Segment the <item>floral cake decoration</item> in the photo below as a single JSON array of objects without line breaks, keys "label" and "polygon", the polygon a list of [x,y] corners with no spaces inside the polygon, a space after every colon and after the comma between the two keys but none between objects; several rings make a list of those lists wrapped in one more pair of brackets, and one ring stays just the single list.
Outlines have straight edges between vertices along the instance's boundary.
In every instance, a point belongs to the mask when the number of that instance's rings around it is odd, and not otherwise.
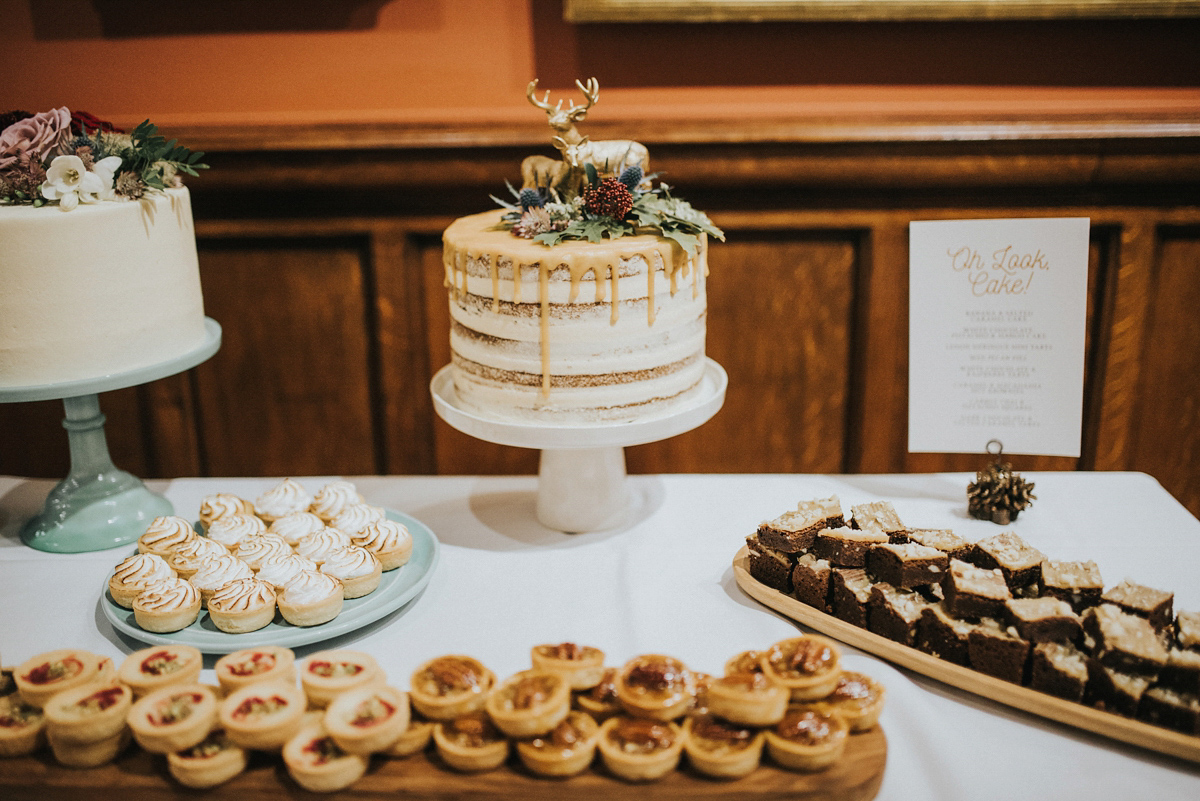
[{"label": "floral cake decoration", "polygon": [[115,200],[135,200],[154,192],[182,185],[181,174],[194,175],[208,166],[200,161],[204,156],[160,135],[156,126],[146,119],[128,134],[88,113],[62,107],[41,113],[14,111],[0,113],[0,205],[56,206],[67,212],[80,205]]},{"label": "floral cake decoration", "polygon": [[548,91],[539,99],[536,95],[537,79],[528,84],[527,97],[532,105],[545,111],[554,134],[551,140],[562,156],[561,161],[541,155],[528,156],[521,164],[522,185],[519,190],[508,184],[514,201],[492,198],[506,210],[499,226],[518,236],[551,246],[566,240],[584,240],[592,242],[651,233],[676,241],[686,252],[695,253],[700,250],[701,236],[706,234],[724,242],[724,233],[702,212],[672,194],[670,185],[654,182],[658,174],[648,172],[648,152],[644,146],[632,140],[591,140],[575,128],[599,97],[598,81],[593,77],[586,83],[575,81],[588,103],[562,108],[562,100],[551,106]]}]

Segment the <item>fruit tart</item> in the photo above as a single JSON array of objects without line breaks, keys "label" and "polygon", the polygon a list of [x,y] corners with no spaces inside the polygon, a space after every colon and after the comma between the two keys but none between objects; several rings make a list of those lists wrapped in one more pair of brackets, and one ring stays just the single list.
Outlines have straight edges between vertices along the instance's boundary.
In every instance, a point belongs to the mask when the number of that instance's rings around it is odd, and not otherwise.
[{"label": "fruit tart", "polygon": [[569,642],[558,644],[547,644],[534,646],[531,654],[532,664],[535,669],[548,670],[564,674],[567,678],[571,690],[576,691],[591,689],[600,683],[605,673],[604,652],[592,646],[582,646]]},{"label": "fruit tart", "polygon": [[278,750],[300,729],[306,706],[306,700],[302,691],[290,682],[272,681],[249,685],[236,690],[224,699],[218,709],[219,725],[224,728],[231,741],[243,748],[265,750]]},{"label": "fruit tart", "polygon": [[736,724],[747,726],[767,726],[776,724],[784,717],[790,698],[790,693],[788,689],[771,681],[763,672],[736,672],[709,681],[706,696],[707,708],[710,713]]},{"label": "fruit tart", "polygon": [[369,764],[368,756],[346,753],[318,722],[305,725],[289,739],[283,749],[282,756],[289,775],[304,789],[314,792],[332,792],[346,788],[364,775]]},{"label": "fruit tart", "polygon": [[506,761],[509,751],[509,742],[481,710],[460,716],[453,720],[436,723],[433,732],[433,738],[438,754],[449,767],[462,772],[477,772],[495,769]]},{"label": "fruit tart", "polygon": [[363,687],[343,692],[330,703],[323,716],[324,727],[340,748],[347,753],[364,755],[387,750],[407,731],[410,718],[410,706],[407,693],[386,685]]},{"label": "fruit tart", "polygon": [[13,675],[19,695],[27,703],[40,708],[56,693],[81,686],[97,680],[100,661],[97,655],[78,649],[59,649],[34,656],[16,668]]},{"label": "fruit tart", "polygon": [[418,667],[413,673],[410,684],[410,700],[414,709],[432,721],[449,721],[469,713],[483,710],[487,697],[495,683],[494,673],[472,657],[460,655],[447,655],[430,660]]},{"label": "fruit tart", "polygon": [[126,657],[119,668],[117,676],[120,681],[130,686],[136,699],[165,686],[176,684],[190,684],[198,681],[203,665],[202,653],[196,647],[185,645],[159,645],[133,652]]},{"label": "fruit tart", "polygon": [[695,700],[695,678],[680,660],[667,656],[653,654],[636,657],[627,662],[616,674],[615,689],[619,703],[631,716],[661,721],[669,721],[680,717],[690,709]]},{"label": "fruit tart", "polygon": [[295,680],[295,653],[286,647],[265,645],[236,651],[221,657],[215,664],[216,677],[223,691],[229,693],[255,683],[278,681],[290,682]]},{"label": "fruit tart", "polygon": [[798,705],[791,708],[780,723],[765,732],[768,752],[774,761],[786,768],[803,771],[817,771],[830,767],[844,752],[850,726],[839,715],[812,706]]},{"label": "fruit tart", "polygon": [[215,728],[200,742],[188,748],[167,755],[168,769],[172,776],[184,786],[199,789],[214,787],[231,779],[245,770],[247,763],[247,752],[231,742],[223,729]]},{"label": "fruit tart", "polygon": [[126,717],[133,700],[132,690],[128,686],[115,682],[105,681],[90,683],[60,692],[50,698],[43,709],[46,719],[47,735],[52,740],[64,744],[90,744],[109,739],[122,732],[126,727]]},{"label": "fruit tart", "polygon": [[502,682],[489,693],[486,699],[485,708],[494,725],[505,735],[514,738],[526,738],[547,733],[565,719],[570,709],[570,690],[566,678],[560,673],[533,669],[516,673]]},{"label": "fruit tart", "polygon": [[0,757],[14,757],[28,755],[41,747],[45,736],[45,716],[40,708],[27,703],[14,693],[0,698]]},{"label": "fruit tart", "polygon": [[840,651],[837,645],[828,639],[814,635],[806,635],[780,641],[760,654],[760,664],[765,675],[773,682],[789,689],[792,701],[807,701],[823,698],[833,691],[840,675]]},{"label": "fruit tart", "polygon": [[545,734],[516,742],[516,749],[521,762],[532,772],[540,776],[562,777],[575,775],[586,769],[592,763],[600,735],[600,727],[591,716],[579,710],[571,710],[566,718]]},{"label": "fruit tart", "polygon": [[684,747],[690,764],[703,774],[715,778],[737,778],[748,775],[758,767],[765,742],[765,736],[762,731],[754,727],[735,723],[707,714],[690,716],[684,723],[685,741]]},{"label": "fruit tart", "polygon": [[386,675],[372,656],[358,651],[341,649],[315,652],[305,661],[300,674],[301,684],[312,708],[325,709],[338,695],[353,689],[386,684]]},{"label": "fruit tart", "polygon": [[204,740],[216,722],[218,701],[212,687],[196,683],[163,687],[139,699],[128,712],[127,721],[134,738],[143,749],[152,753],[166,754],[195,746]]},{"label": "fruit tart", "polygon": [[627,781],[651,781],[661,778],[675,769],[680,759],[685,738],[682,728],[673,722],[649,720],[621,715],[608,719],[600,728],[598,745],[605,767],[616,776]]}]

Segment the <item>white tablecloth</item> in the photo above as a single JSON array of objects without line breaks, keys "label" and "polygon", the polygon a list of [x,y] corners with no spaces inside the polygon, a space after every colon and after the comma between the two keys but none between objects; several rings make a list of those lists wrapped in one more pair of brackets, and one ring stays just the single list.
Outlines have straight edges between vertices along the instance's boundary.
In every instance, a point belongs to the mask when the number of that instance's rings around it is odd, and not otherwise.
[{"label": "white tablecloth", "polygon": [[[472,653],[502,677],[526,667],[534,644],[573,641],[602,647],[611,665],[650,651],[674,655],[696,670],[718,673],[729,656],[794,635],[796,626],[741,594],[732,577],[731,559],[759,522],[791,509],[801,500],[838,494],[844,505],[889,499],[909,526],[951,528],[974,540],[1003,530],[965,516],[965,490],[970,474],[867,476],[753,475],[662,475],[629,477],[634,503],[628,524],[616,530],[572,536],[550,531],[536,523],[534,477],[352,477],[369,502],[406,512],[430,526],[442,543],[441,563],[424,593],[411,605],[358,632],[297,651],[301,656],[323,647],[352,647],[375,655],[396,685],[406,688],[411,671],[423,660],[445,653]],[[1200,799],[1200,768],[1042,720],[892,667],[876,658],[846,648],[845,665],[883,680],[890,693],[882,721],[889,743],[889,759],[880,799]],[[1053,559],[1095,559],[1110,586],[1124,577],[1176,592],[1176,608],[1200,610],[1200,523],[1147,475],[1132,473],[1030,473],[1038,500],[1011,528]],[[17,538],[20,522],[38,510],[53,482],[0,477],[0,657],[7,666],[54,648],[79,647],[115,658],[144,646],[114,631],[98,607],[108,573],[131,549],[72,555],[47,554],[27,548]],[[202,496],[223,490],[254,498],[276,479],[180,479],[148,484],[168,497],[182,516],[194,518]],[[298,479],[313,492],[327,477]]]}]

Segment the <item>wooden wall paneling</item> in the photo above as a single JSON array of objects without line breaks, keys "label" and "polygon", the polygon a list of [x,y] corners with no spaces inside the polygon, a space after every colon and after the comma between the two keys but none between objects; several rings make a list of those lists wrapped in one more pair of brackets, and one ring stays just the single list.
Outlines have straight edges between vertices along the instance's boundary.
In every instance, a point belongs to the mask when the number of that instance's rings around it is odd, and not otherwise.
[{"label": "wooden wall paneling", "polygon": [[203,475],[205,462],[201,444],[192,371],[154,381],[142,387],[140,393],[144,401],[143,426],[146,436],[148,455],[147,475],[170,477]]},{"label": "wooden wall paneling", "polygon": [[[537,474],[539,451],[485,442],[458,431],[433,414],[432,428],[436,451],[436,474]],[[425,317],[428,334],[429,361],[431,376],[450,362],[449,329],[449,308],[447,290],[444,285],[445,273],[442,260],[442,245],[440,237],[428,237],[421,240],[420,257],[424,279]]]},{"label": "wooden wall paneling", "polygon": [[727,243],[714,243],[709,253],[707,354],[729,373],[729,385],[723,410],[700,428],[668,440],[626,449],[629,472],[840,472],[845,448],[845,426],[857,259],[854,233],[835,230],[739,230],[727,230]]},{"label": "wooden wall paneling", "polygon": [[431,332],[427,324],[422,245],[409,230],[388,224],[376,231],[372,238],[371,249],[377,292],[379,387],[380,398],[384,472],[391,474],[431,474],[437,470],[433,424],[434,411],[428,387],[431,375],[429,339]]},{"label": "wooden wall paneling", "polygon": [[[62,400],[43,401],[0,404],[0,474],[48,478],[64,478],[69,470],[67,435],[61,424],[65,414]],[[104,400],[101,396],[102,409]]]},{"label": "wooden wall paneling", "polygon": [[367,249],[364,237],[199,239],[206,312],[224,327],[222,350],[196,370],[207,471],[214,475],[362,474],[378,472],[370,394],[370,353],[365,278]]},{"label": "wooden wall paneling", "polygon": [[1151,292],[1153,301],[1145,320],[1145,335],[1135,424],[1136,438],[1131,444],[1135,467],[1157,477],[1171,493],[1194,513],[1200,513],[1200,400],[1200,286],[1195,277],[1200,261],[1200,231],[1199,227],[1160,229],[1158,240],[1158,265]]}]

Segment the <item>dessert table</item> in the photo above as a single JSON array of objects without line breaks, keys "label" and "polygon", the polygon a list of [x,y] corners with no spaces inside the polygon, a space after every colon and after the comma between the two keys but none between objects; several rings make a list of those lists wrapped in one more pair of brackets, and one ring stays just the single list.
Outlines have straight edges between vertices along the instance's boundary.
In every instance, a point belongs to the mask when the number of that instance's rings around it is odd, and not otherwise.
[{"label": "dessert table", "polygon": [[[421,662],[443,653],[474,655],[502,677],[528,667],[532,645],[570,641],[600,647],[614,666],[645,652],[673,655],[694,669],[719,674],[727,657],[795,635],[798,626],[747,597],[735,584],[732,559],[759,522],[794,508],[798,501],[838,494],[844,507],[873,500],[890,500],[909,527],[950,528],[973,541],[1006,529],[966,517],[965,488],[973,474],[911,475],[641,475],[628,478],[633,505],[628,521],[618,529],[573,535],[550,531],[536,522],[536,477],[349,477],[369,501],[422,521],[440,540],[440,559],[428,585],[411,603],[360,629],[296,649],[298,657],[329,647],[353,648],[374,655],[395,685],[407,690],[408,676]],[[1191,799],[1200,798],[1200,766],[1068,727],[959,691],[847,647],[842,662],[885,683],[888,695],[881,722],[889,750],[880,799],[1144,798]],[[1125,578],[1175,592],[1175,609],[1200,610],[1200,524],[1151,477],[1137,473],[1032,473],[1037,501],[1008,528],[1052,558],[1096,560],[1108,586]],[[54,482],[0,476],[0,660],[8,667],[44,651],[72,647],[110,656],[115,660],[145,645],[113,629],[100,607],[107,574],[132,548],[77,554],[44,553],[21,544],[20,523],[39,510]],[[178,514],[194,515],[203,497],[221,490],[253,499],[279,479],[213,478],[146,482],[173,502]],[[313,491],[332,477],[298,478]],[[0,797],[5,797],[5,765],[0,759]],[[203,680],[214,681],[210,656]],[[653,798],[653,785],[639,791]]]}]

